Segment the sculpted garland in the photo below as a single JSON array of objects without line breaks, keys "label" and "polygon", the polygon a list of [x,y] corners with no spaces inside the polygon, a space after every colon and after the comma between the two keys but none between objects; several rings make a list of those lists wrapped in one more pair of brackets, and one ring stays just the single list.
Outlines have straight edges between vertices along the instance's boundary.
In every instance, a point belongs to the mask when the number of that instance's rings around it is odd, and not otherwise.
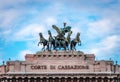
[{"label": "sculpted garland", "polygon": [[[43,50],[63,50],[61,49],[66,50],[76,50],[76,45],[77,43],[80,47],[81,46],[80,33],[78,32],[76,36],[72,41],[71,38],[71,33],[72,35],[71,27],[70,26],[66,26],[66,23],[64,23],[64,28],[59,28],[55,25],[52,25],[52,27],[57,33],[57,35],[53,37],[52,34],[50,30],[48,30],[48,34],[49,36],[48,40],[43,37],[42,33],[39,33],[40,41],[38,43],[38,47],[40,43],[42,45],[43,45],[42,51]],[[65,38],[65,34],[67,33],[67,35]]]}]

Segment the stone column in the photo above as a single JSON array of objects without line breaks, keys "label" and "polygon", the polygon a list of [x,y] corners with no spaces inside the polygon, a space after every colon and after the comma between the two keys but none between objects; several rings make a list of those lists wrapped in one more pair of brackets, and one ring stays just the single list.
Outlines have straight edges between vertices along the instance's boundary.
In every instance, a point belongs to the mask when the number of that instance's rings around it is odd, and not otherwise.
[{"label": "stone column", "polygon": [[120,82],[120,78],[119,77],[118,82]]},{"label": "stone column", "polygon": [[11,78],[9,78],[8,81],[11,82]]},{"label": "stone column", "polygon": [[48,82],[46,77],[43,82]]},{"label": "stone column", "polygon": [[[7,82],[10,82],[10,78],[9,79],[8,77]],[[0,82],[1,82],[1,81],[0,80]]]},{"label": "stone column", "polygon": [[6,80],[6,78],[5,77],[2,81],[5,82],[6,82],[5,78]]},{"label": "stone column", "polygon": [[53,78],[53,82],[55,82],[55,78]]},{"label": "stone column", "polygon": [[34,78],[34,82],[37,82],[37,78]]},{"label": "stone column", "polygon": [[16,82],[18,82],[18,79],[16,77]]},{"label": "stone column", "polygon": [[42,78],[40,78],[40,82],[42,82]]},{"label": "stone column", "polygon": [[112,77],[111,82],[114,82],[114,79]]},{"label": "stone column", "polygon": [[23,79],[22,77],[21,82],[24,82],[24,78]]},{"label": "stone column", "polygon": [[12,78],[12,82],[16,82],[16,78]]},{"label": "stone column", "polygon": [[101,78],[101,82],[104,82],[104,78]]},{"label": "stone column", "polygon": [[65,77],[64,82],[68,82],[68,78],[66,78]]},{"label": "stone column", "polygon": [[79,82],[79,78],[77,78],[77,82]]},{"label": "stone column", "polygon": [[83,78],[79,78],[79,82],[83,82]]},{"label": "stone column", "polygon": [[61,82],[61,78],[58,78],[58,82]]},{"label": "stone column", "polygon": [[14,82],[12,80],[14,79],[12,78],[11,77],[10,82]]},{"label": "stone column", "polygon": [[58,82],[61,82],[61,78],[58,78]]},{"label": "stone column", "polygon": [[111,80],[112,79],[108,78],[108,82],[111,82]]},{"label": "stone column", "polygon": [[28,77],[28,82],[30,82],[30,79]]},{"label": "stone column", "polygon": [[71,76],[71,82],[73,82],[73,78]]},{"label": "stone column", "polygon": [[91,77],[89,81],[92,82],[92,78]]},{"label": "stone column", "polygon": [[3,81],[3,82],[7,82],[7,78],[6,77]]},{"label": "stone column", "polygon": [[65,79],[61,82],[67,82],[68,79],[67,78],[63,78]]},{"label": "stone column", "polygon": [[54,82],[59,82],[59,78],[54,78]]},{"label": "stone column", "polygon": [[48,79],[46,78],[45,77],[44,82],[48,82]]}]

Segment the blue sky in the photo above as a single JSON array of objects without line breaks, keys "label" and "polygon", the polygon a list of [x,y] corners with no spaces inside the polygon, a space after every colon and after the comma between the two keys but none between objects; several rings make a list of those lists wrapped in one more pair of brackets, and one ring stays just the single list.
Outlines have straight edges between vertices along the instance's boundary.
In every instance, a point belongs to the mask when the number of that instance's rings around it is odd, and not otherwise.
[{"label": "blue sky", "polygon": [[63,27],[63,22],[67,22],[67,25],[72,26],[72,32],[73,30],[72,38],[74,38],[76,33],[78,32],[82,33],[80,37],[82,42],[82,46],[78,47],[77,48],[77,49],[89,54],[94,53],[96,57],[96,60],[109,60],[110,58],[115,61],[118,61],[119,65],[120,63],[120,14],[119,16],[120,10],[120,0],[72,0],[74,1],[66,0],[4,0],[0,1],[0,62],[2,63],[3,60],[6,61],[10,58],[12,60],[24,60],[24,58],[25,54],[30,53],[35,53],[40,50],[42,46],[37,46],[38,41],[39,43],[39,37],[37,33],[42,32],[46,39],[48,38],[47,31],[51,30],[54,35],[56,34],[55,30],[53,30],[51,26],[54,24],[61,28]]}]

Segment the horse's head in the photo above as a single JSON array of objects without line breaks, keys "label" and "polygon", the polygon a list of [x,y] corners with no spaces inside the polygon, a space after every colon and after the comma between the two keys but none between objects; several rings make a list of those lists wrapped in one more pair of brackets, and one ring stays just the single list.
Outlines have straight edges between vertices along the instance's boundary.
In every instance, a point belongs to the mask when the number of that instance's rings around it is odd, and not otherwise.
[{"label": "horse's head", "polygon": [[74,38],[75,42],[80,42],[80,33],[78,32],[75,39]]},{"label": "horse's head", "polygon": [[80,34],[78,31],[77,35],[78,45],[81,46]]},{"label": "horse's head", "polygon": [[78,38],[80,35],[79,31],[77,34]]},{"label": "horse's head", "polygon": [[49,30],[48,29],[48,34],[51,35],[51,31]]},{"label": "horse's head", "polygon": [[70,32],[71,31],[71,27],[70,26],[66,26],[68,27],[63,28],[64,32]]},{"label": "horse's head", "polygon": [[40,37],[43,37],[41,31],[39,34]]}]

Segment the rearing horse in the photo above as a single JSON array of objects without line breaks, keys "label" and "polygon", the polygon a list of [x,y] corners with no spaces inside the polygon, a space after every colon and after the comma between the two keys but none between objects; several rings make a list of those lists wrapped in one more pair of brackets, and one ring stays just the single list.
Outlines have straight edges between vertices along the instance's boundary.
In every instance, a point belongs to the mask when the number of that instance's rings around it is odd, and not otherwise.
[{"label": "rearing horse", "polygon": [[70,37],[72,33],[72,31],[69,31],[67,37],[65,39],[66,47],[69,51],[69,46],[71,42],[71,38]]},{"label": "rearing horse", "polygon": [[46,50],[49,50],[49,44],[47,40],[43,37],[42,33],[39,33],[40,41],[39,43],[38,41],[38,47],[40,43],[42,45],[43,45],[42,51],[43,50],[45,50],[45,46],[47,46]]},{"label": "rearing horse", "polygon": [[55,48],[55,39],[53,38],[50,30],[48,30],[49,39],[48,37],[49,44],[49,48],[51,51],[52,45],[54,50]]},{"label": "rearing horse", "polygon": [[75,39],[72,40],[70,46],[71,51],[72,50],[76,50],[76,47],[75,49],[77,42],[79,46],[81,46],[80,33],[78,32]]}]

